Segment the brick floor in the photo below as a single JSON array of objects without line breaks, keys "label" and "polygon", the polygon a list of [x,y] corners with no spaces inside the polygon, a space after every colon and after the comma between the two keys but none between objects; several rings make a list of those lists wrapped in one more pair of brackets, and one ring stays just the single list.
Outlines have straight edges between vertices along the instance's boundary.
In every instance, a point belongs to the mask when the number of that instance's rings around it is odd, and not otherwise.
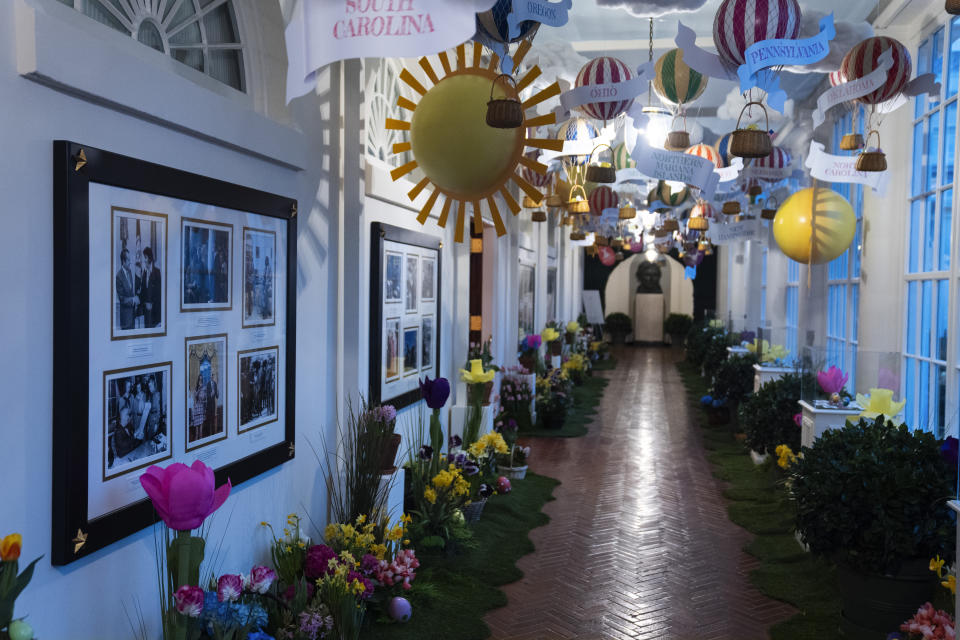
[{"label": "brick floor", "polygon": [[562,480],[545,509],[552,522],[530,533],[537,550],[517,563],[525,577],[504,588],[510,604],[485,616],[494,640],[618,639],[747,640],[767,638],[767,627],[796,613],[794,608],[763,596],[750,585],[747,576],[758,562],[741,550],[751,535],[727,520],[720,482],[711,475],[682,383],[672,362],[676,355],[668,348],[623,348],[615,371],[601,373],[611,379],[589,433],[583,438],[531,438],[531,470]]}]

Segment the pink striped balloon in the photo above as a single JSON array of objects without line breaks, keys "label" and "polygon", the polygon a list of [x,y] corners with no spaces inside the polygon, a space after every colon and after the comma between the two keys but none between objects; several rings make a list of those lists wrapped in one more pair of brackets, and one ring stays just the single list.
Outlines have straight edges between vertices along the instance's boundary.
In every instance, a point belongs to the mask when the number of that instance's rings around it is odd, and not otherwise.
[{"label": "pink striped balloon", "polygon": [[[552,177],[550,173],[541,174],[525,166],[521,165],[521,176],[534,187],[541,188],[548,186],[551,182]],[[539,156],[539,151],[531,151],[523,155],[531,160],[536,161]]]},{"label": "pink striped balloon", "polygon": [[904,45],[897,40],[883,36],[879,36],[866,39],[852,48],[843,59],[840,70],[848,81],[856,80],[867,75],[876,68],[880,55],[885,51],[892,48],[893,66],[888,70],[886,82],[879,88],[869,94],[859,97],[857,101],[867,104],[879,104],[899,95],[910,79],[912,68],[910,54]]},{"label": "pink striped balloon", "polygon": [[708,201],[701,200],[690,210],[690,217],[701,217],[709,219],[716,219],[716,210]]},{"label": "pink striped balloon", "polygon": [[717,167],[721,169],[724,165],[723,159],[717,149],[712,145],[701,143],[689,147],[684,153],[707,159]]},{"label": "pink striped balloon", "polygon": [[791,157],[788,151],[778,146],[774,146],[771,152],[768,156],[754,160],[755,166],[764,168],[781,169],[788,167],[791,161]]},{"label": "pink striped balloon", "polygon": [[[577,88],[594,85],[623,82],[630,80],[632,75],[628,66],[617,58],[603,56],[596,58],[584,65],[577,76],[575,84]],[[633,98],[609,102],[592,102],[578,106],[579,110],[592,118],[605,121],[612,119],[629,108],[633,102]]]},{"label": "pink striped balloon", "polygon": [[842,68],[841,69],[828,73],[829,80],[831,87],[835,87],[846,82],[846,78],[843,73]]},{"label": "pink striped balloon", "polygon": [[797,0],[723,0],[716,14],[713,29],[714,42],[721,59],[728,65],[735,67],[745,62],[745,51],[754,43],[770,39],[794,39],[798,36],[801,20],[801,11]]},{"label": "pink striped balloon", "polygon": [[604,186],[599,186],[593,190],[588,199],[591,211],[594,216],[600,216],[605,209],[618,207],[619,197],[610,187]]}]

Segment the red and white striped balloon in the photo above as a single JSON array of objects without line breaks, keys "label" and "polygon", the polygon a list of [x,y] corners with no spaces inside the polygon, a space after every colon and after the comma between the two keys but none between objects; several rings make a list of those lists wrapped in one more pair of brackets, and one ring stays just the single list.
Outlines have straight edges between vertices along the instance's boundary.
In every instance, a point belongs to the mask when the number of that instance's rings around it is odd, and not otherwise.
[{"label": "red and white striped balloon", "polygon": [[714,43],[722,60],[729,66],[738,66],[745,62],[745,51],[754,43],[770,39],[794,39],[798,36],[801,20],[801,11],[797,0],[723,0],[716,14],[713,29]]},{"label": "red and white striped balloon", "polygon": [[846,82],[846,78],[843,73],[842,68],[831,72],[828,75],[829,80],[831,87],[835,87]]},{"label": "red and white striped balloon", "polygon": [[599,186],[593,190],[588,199],[591,211],[594,216],[600,216],[605,209],[616,208],[619,202],[619,196],[610,187],[604,186]]},{"label": "red and white striped balloon", "polygon": [[690,217],[701,217],[709,219],[716,219],[716,210],[710,203],[704,200],[701,200],[690,210]]},{"label": "red and white striped balloon", "polygon": [[[549,172],[541,174],[521,164],[521,174],[523,178],[533,186],[539,188],[543,188],[551,184],[552,176]],[[524,154],[529,160],[537,161],[539,154],[538,150]]]},{"label": "red and white striped balloon", "polygon": [[721,169],[724,165],[723,158],[714,146],[702,143],[699,143],[688,148],[684,153],[707,159],[717,167]]},{"label": "red and white striped balloon", "polygon": [[[632,75],[628,66],[617,58],[604,56],[596,58],[587,63],[580,71],[575,82],[576,88],[594,85],[624,82],[630,80]],[[629,108],[635,99],[631,98],[608,102],[591,102],[578,106],[579,110],[592,118],[605,121],[612,119]]]},{"label": "red and white striped balloon", "polygon": [[754,160],[755,166],[763,168],[780,169],[788,167],[791,161],[791,154],[780,146],[774,146],[771,152],[768,156]]},{"label": "red and white striped balloon", "polygon": [[888,70],[886,82],[878,89],[855,100],[867,104],[879,104],[899,95],[911,78],[912,68],[910,54],[904,45],[895,39],[884,36],[878,36],[866,39],[852,48],[843,59],[840,70],[847,81],[853,81],[866,76],[878,66],[878,59],[883,52],[892,48],[893,66]]}]

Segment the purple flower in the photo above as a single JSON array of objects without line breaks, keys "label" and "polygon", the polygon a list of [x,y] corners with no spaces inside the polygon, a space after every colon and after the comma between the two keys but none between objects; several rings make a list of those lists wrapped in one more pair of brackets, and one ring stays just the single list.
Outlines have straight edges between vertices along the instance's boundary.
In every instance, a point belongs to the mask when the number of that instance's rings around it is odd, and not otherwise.
[{"label": "purple flower", "polygon": [[265,566],[254,566],[251,570],[249,578],[249,590],[254,593],[265,594],[276,579],[277,575],[273,569]]},{"label": "purple flower", "polygon": [[220,602],[231,602],[239,598],[243,590],[243,579],[240,575],[230,574],[224,574],[218,579],[217,586],[217,597]]},{"label": "purple flower", "polygon": [[450,387],[449,382],[446,378],[438,377],[432,381],[428,376],[420,382],[421,397],[425,400],[428,407],[435,410],[440,409],[445,405],[450,393]]},{"label": "purple flower", "polygon": [[433,455],[433,448],[428,445],[422,445],[419,450],[418,457],[422,460],[430,460]]},{"label": "purple flower", "polygon": [[178,612],[183,615],[190,617],[197,617],[202,613],[205,597],[203,590],[197,586],[191,586],[185,585],[178,588],[174,595],[175,605]]},{"label": "purple flower", "polygon": [[[296,594],[296,585],[290,585],[281,596],[288,602],[293,600]],[[305,583],[307,599],[308,601],[312,599],[315,591],[312,581],[306,581]]]},{"label": "purple flower", "polygon": [[532,350],[539,349],[542,343],[542,337],[538,334],[529,334],[524,339],[524,343],[527,349]]},{"label": "purple flower", "polygon": [[456,454],[452,453],[448,454],[447,458],[448,462],[453,464],[459,468],[463,468],[464,464],[467,460],[466,454],[462,452]]},{"label": "purple flower", "polygon": [[458,435],[455,434],[450,436],[449,441],[449,448],[452,449],[458,448],[462,446],[462,438]]},{"label": "purple flower", "polygon": [[366,576],[369,576],[375,573],[379,570],[380,562],[376,557],[371,554],[365,554],[361,562],[360,567],[361,572]]},{"label": "purple flower", "polygon": [[803,428],[802,427],[802,413],[797,413],[793,415],[793,420],[797,427]]},{"label": "purple flower", "polygon": [[956,467],[958,463],[958,454],[960,454],[960,440],[959,440],[951,435],[944,440],[940,450],[942,458],[952,467]]},{"label": "purple flower", "polygon": [[462,464],[463,474],[468,477],[475,475],[479,472],[479,466],[473,461],[468,459]]},{"label": "purple flower", "polygon": [[305,562],[305,574],[307,578],[314,580],[330,573],[329,560],[337,557],[336,551],[325,545],[314,545],[308,550]]},{"label": "purple flower", "polygon": [[817,380],[819,385],[823,392],[829,395],[840,392],[844,387],[848,379],[848,375],[843,373],[837,366],[831,366],[828,370],[817,372]]},{"label": "purple flower", "polygon": [[374,588],[373,583],[367,578],[361,574],[355,571],[350,571],[347,576],[348,583],[352,583],[353,580],[359,580],[365,587],[364,591],[361,595],[361,599],[367,599],[373,594]]},{"label": "purple flower", "polygon": [[487,498],[494,494],[494,488],[490,485],[486,483],[482,483],[479,488],[478,492],[481,498]]}]

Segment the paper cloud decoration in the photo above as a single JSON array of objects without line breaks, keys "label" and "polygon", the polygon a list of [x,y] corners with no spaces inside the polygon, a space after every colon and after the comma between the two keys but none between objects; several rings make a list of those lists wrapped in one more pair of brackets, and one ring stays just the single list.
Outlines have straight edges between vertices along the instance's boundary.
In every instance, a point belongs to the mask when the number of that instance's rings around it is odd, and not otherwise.
[{"label": "paper cloud decoration", "polygon": [[[830,52],[825,58],[813,64],[802,66],[790,66],[785,69],[795,73],[811,73],[815,72],[828,73],[837,70],[840,66],[846,53],[860,42],[874,35],[873,28],[869,23],[864,21],[858,22],[834,21],[835,36],[830,42]],[[818,34],[820,20],[826,16],[824,12],[812,10],[805,10],[802,17],[799,37],[804,38]]]},{"label": "paper cloud decoration", "polygon": [[669,14],[696,11],[706,4],[706,0],[597,0],[597,6],[614,9],[621,8],[634,15],[642,18],[657,17]]}]

